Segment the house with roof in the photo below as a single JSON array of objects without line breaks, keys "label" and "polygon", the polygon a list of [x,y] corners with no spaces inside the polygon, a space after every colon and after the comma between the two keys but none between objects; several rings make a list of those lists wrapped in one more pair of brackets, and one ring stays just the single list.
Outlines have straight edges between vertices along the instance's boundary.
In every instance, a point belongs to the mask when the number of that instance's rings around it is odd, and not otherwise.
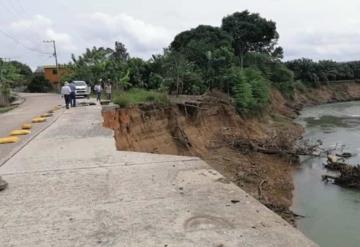
[{"label": "house with roof", "polygon": [[69,73],[70,69],[67,67],[63,65],[59,65],[58,70],[55,65],[46,65],[44,66],[39,66],[35,71],[36,74],[41,74],[55,87],[59,87],[61,81],[61,77],[64,76]]}]

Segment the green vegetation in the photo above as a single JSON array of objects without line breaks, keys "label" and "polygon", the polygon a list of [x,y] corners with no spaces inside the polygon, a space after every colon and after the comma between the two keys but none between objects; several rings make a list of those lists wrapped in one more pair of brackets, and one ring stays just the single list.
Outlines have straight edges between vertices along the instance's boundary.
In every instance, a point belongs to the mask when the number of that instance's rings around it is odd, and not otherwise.
[{"label": "green vegetation", "polygon": [[34,76],[28,86],[28,90],[29,92],[33,92],[44,93],[49,92],[53,90],[53,88],[50,82],[48,80],[47,81],[43,75],[38,75]]},{"label": "green vegetation", "polygon": [[8,106],[10,103],[11,92],[11,88],[16,84],[14,83],[21,79],[21,75],[18,70],[12,63],[6,62],[1,59],[0,60],[0,106]]},{"label": "green vegetation", "polygon": [[[132,92],[123,93],[132,88],[139,88],[147,90],[153,90],[169,94],[179,94],[198,95],[216,89],[236,98],[239,111],[248,112],[261,110],[265,108],[269,100],[270,87],[274,79],[280,78],[279,84],[285,82],[293,83],[293,76],[279,60],[282,54],[282,49],[276,46],[278,36],[275,23],[254,14],[245,11],[225,17],[221,27],[216,27],[201,25],[193,29],[178,34],[168,48],[161,55],[154,55],[147,61],[137,58],[130,57],[124,45],[117,41],[114,48],[94,47],[78,57],[72,56],[72,61],[69,65],[74,72],[62,80],[84,79],[92,85],[101,80],[105,81],[109,80],[114,84],[114,89],[123,92],[114,97],[115,102],[123,106],[139,102]],[[279,75],[284,71],[289,72],[288,76]],[[141,97],[140,102],[146,102],[145,98]]]},{"label": "green vegetation", "polygon": [[169,100],[166,94],[158,92],[141,89],[133,88],[128,91],[124,92],[117,92],[114,96],[114,103],[119,105],[119,106],[123,108],[128,106],[141,104],[148,103],[154,103],[160,105],[167,105],[169,104]]},{"label": "green vegetation", "polygon": [[14,67],[16,72],[18,75],[16,78],[16,80],[13,80],[12,87],[21,87],[25,86],[26,87],[33,77],[33,73],[31,69],[28,65],[21,63],[17,61],[10,61],[9,64],[10,64]]},{"label": "green vegetation", "polygon": [[153,101],[158,103],[167,102],[162,100],[165,94],[176,95],[182,94],[193,95],[200,95],[211,90],[218,90],[234,98],[239,112],[248,114],[264,112],[269,104],[271,88],[276,88],[287,98],[293,98],[296,90],[304,93],[310,87],[317,87],[322,84],[330,81],[360,78],[360,62],[340,63],[329,61],[314,62],[308,59],[301,59],[282,63],[283,49],[276,44],[279,38],[275,22],[265,19],[258,14],[247,11],[243,11],[224,17],[220,27],[202,25],[178,34],[162,54],[153,55],[148,61],[130,56],[122,42],[115,42],[114,48],[95,47],[86,50],[84,54],[77,57],[72,56],[72,61],[68,66],[72,68],[72,73],[63,78],[63,80],[82,79],[93,85],[98,82],[110,80],[117,94],[114,98],[115,102],[124,107],[129,105]]},{"label": "green vegetation", "polygon": [[324,60],[316,62],[310,59],[301,58],[303,59],[297,59],[292,61],[286,62],[286,66],[290,69],[295,72],[295,79],[303,81],[306,86],[314,87],[318,87],[321,85],[325,85],[332,81],[352,80],[360,78],[360,61],[346,62],[337,62],[329,60]]},{"label": "green vegetation", "polygon": [[[296,91],[305,94],[307,90],[336,81],[360,79],[360,61],[342,63],[326,60],[317,62],[304,58],[291,61],[283,62],[283,49],[277,44],[279,37],[275,22],[264,18],[256,13],[251,13],[247,11],[236,12],[223,18],[220,27],[201,25],[178,34],[162,54],[153,55],[148,61],[130,56],[124,44],[120,42],[115,42],[114,48],[98,47],[89,48],[80,56],[72,56],[72,60],[68,65],[70,73],[62,77],[62,81],[77,80],[85,80],[92,86],[101,81],[108,81],[112,82],[115,93],[114,101],[124,107],[129,105],[150,102],[161,104],[168,104],[168,99],[165,94],[174,95],[184,94],[191,95],[200,95],[213,90],[218,90],[234,98],[239,112],[248,114],[264,112],[269,104],[271,87],[278,89],[284,97],[293,98]],[[11,88],[26,86],[30,92],[47,92],[52,90],[50,83],[40,76],[33,77],[30,67],[16,61],[5,62],[0,59],[0,105],[9,105]]]},{"label": "green vegetation", "polygon": [[250,52],[254,52],[267,54],[271,56],[274,55],[277,57],[282,57],[283,52],[281,47],[276,47],[279,36],[276,30],[276,23],[272,21],[267,20],[263,18],[257,13],[251,14],[248,10],[241,12],[237,12],[222,19],[222,29],[227,32],[232,36],[233,40],[233,46],[236,55],[240,57],[240,65],[242,69],[243,65],[243,60],[244,56]]},{"label": "green vegetation", "polygon": [[4,107],[0,107],[0,114],[5,113],[16,108],[16,106],[8,106]]},{"label": "green vegetation", "polygon": [[262,76],[261,72],[255,69],[246,69],[242,70],[237,70],[237,78],[235,86],[235,94],[234,96],[237,108],[241,111],[246,112],[251,112],[256,110],[258,111],[264,108],[268,104],[269,98],[269,84],[267,80]]}]

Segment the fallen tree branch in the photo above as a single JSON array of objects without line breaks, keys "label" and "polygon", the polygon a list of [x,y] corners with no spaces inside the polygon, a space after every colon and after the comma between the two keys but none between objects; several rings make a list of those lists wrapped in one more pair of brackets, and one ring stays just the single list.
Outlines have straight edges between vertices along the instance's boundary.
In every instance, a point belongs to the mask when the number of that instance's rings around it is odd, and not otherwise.
[{"label": "fallen tree branch", "polygon": [[263,180],[259,183],[258,188],[258,195],[260,200],[263,199],[263,195],[262,186],[266,183],[268,182],[265,180]]}]

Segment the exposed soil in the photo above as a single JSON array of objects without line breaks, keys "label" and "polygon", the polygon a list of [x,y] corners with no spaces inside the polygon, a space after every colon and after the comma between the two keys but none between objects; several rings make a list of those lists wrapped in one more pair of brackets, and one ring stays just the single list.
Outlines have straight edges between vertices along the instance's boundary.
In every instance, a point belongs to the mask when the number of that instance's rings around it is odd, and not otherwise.
[{"label": "exposed soil", "polygon": [[[285,100],[277,90],[272,90],[271,104],[266,111],[257,117],[240,116],[236,111],[231,101],[224,95],[217,93],[200,97],[178,97],[173,100],[174,105],[167,107],[159,107],[152,105],[144,105],[132,108],[103,111],[104,126],[114,130],[117,149],[155,153],[181,155],[189,155],[201,157],[228,179],[239,186],[290,222],[294,224],[295,215],[290,212],[289,208],[291,204],[293,187],[292,176],[292,167],[298,164],[297,159],[285,152],[262,152],[269,147],[273,150],[285,151],[292,147],[303,134],[303,128],[292,121],[303,106],[339,101],[352,100],[360,98],[360,84],[354,83],[335,84],[312,90],[304,94],[297,93],[294,100]],[[253,148],[254,144],[262,149]]]}]

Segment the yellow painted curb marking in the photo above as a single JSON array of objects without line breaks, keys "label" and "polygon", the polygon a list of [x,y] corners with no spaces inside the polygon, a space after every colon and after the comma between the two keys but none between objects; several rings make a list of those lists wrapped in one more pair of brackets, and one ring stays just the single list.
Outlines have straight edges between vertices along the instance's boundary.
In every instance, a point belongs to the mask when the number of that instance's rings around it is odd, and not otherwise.
[{"label": "yellow painted curb marking", "polygon": [[0,144],[2,144],[15,143],[19,141],[19,138],[16,136],[12,136],[8,137],[0,138]]},{"label": "yellow painted curb marking", "polygon": [[32,118],[32,123],[39,123],[47,121],[46,120],[46,118],[37,117],[33,119]]},{"label": "yellow painted curb marking", "polygon": [[32,124],[28,123],[26,123],[22,125],[22,129],[27,130],[31,129],[32,128]]},{"label": "yellow painted curb marking", "polygon": [[10,136],[26,135],[30,134],[32,132],[29,130],[14,130],[10,132]]},{"label": "yellow painted curb marking", "polygon": [[44,118],[53,116],[53,114],[47,113],[46,114],[42,114],[40,117]]}]

